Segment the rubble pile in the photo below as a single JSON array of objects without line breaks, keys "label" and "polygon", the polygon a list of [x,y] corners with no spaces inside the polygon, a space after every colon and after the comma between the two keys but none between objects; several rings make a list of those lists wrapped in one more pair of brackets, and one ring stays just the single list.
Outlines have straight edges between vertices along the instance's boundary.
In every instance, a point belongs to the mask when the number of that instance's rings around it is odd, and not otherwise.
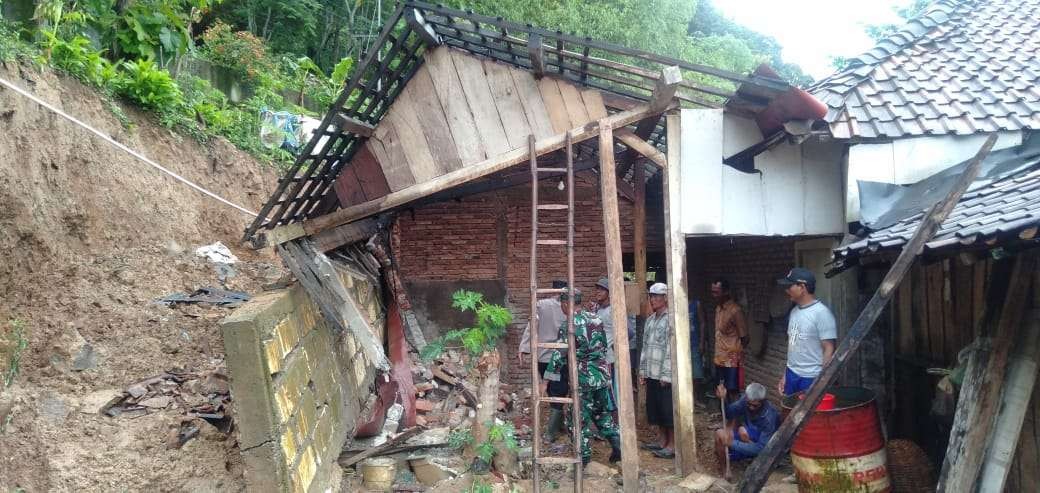
[{"label": "rubble pile", "polygon": [[232,431],[233,423],[231,412],[228,376],[223,368],[197,372],[174,368],[158,375],[131,384],[101,407],[97,413],[110,417],[132,419],[166,410],[180,410],[183,414],[178,425],[171,430],[166,442],[167,449],[178,449],[205,430],[214,428],[223,435],[227,435]]},{"label": "rubble pile", "polygon": [[[438,491],[459,481],[469,481],[471,465],[463,456],[460,444],[452,442],[452,435],[472,428],[480,405],[478,373],[467,366],[457,350],[447,350],[437,359],[427,364],[411,353],[412,377],[415,389],[415,427],[397,431],[402,405],[396,404],[387,410],[383,433],[372,438],[355,440],[342,453],[338,463],[350,472],[356,469],[354,481],[363,489],[382,491],[387,474],[393,475],[392,487],[384,491]],[[521,447],[521,456],[530,437],[529,406],[510,384],[500,383],[495,421],[514,423],[515,435]],[[502,475],[496,458],[496,472],[488,476],[495,481],[505,481],[504,475],[521,475],[521,471],[513,470]],[[529,401],[530,394],[528,390],[524,393]],[[394,459],[388,464],[386,458]]]}]

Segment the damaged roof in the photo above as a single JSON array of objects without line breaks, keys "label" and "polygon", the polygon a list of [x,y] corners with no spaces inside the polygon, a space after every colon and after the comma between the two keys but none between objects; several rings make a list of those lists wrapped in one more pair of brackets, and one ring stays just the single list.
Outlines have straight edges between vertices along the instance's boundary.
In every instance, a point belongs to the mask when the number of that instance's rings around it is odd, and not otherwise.
[{"label": "damaged roof", "polygon": [[[727,111],[751,114],[766,108],[774,97],[791,90],[791,86],[782,80],[756,74],[745,75],[573,35],[415,1],[400,2],[388,19],[369,53],[364,56],[324,118],[315,133],[246,232],[245,239],[256,242],[258,230],[294,223],[326,214],[341,207],[332,185],[365,142],[365,137],[338,127],[339,119],[346,118],[363,126],[375,127],[423,64],[425,51],[438,44],[525,70],[532,70],[531,46],[538,46],[546,74],[559,80],[600,91],[609,112],[617,112],[627,105],[649,101],[662,68],[677,65],[685,75],[675,96],[683,107],[726,107]],[[664,129],[660,122],[646,140],[658,147],[664,144]]]},{"label": "damaged roof", "polygon": [[879,42],[873,49],[849,61],[846,68],[818,82],[807,90],[830,108],[825,119],[834,137],[849,139],[896,138],[928,135],[967,134],[1040,128],[1040,0],[938,0],[896,32]]},{"label": "damaged roof", "polygon": [[[1014,239],[1032,239],[1040,222],[1040,146],[1034,137],[1033,142],[995,152],[990,157],[997,161],[993,167],[994,172],[975,180],[933,237],[925,246],[925,252],[983,244],[991,246],[1010,237]],[[925,210],[919,207],[898,218],[886,222],[884,226],[837,248],[834,253],[839,264],[847,264],[856,257],[901,247],[909,241],[921,222]],[[937,186],[927,183],[931,178],[904,188],[908,194],[945,194],[966,162],[951,169],[939,178],[954,178]]]}]

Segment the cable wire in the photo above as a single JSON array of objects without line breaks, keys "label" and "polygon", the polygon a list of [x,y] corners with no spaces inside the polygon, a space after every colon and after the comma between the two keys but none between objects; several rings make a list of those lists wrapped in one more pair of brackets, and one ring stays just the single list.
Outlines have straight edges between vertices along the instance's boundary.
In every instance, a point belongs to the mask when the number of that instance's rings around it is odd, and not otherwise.
[{"label": "cable wire", "polygon": [[134,157],[168,175],[173,178],[206,195],[253,217],[257,218],[258,214],[227,200],[179,175],[123,144],[116,141],[111,137],[53,106],[27,91],[0,77],[0,84],[16,92],[77,125],[100,137],[104,140]]}]

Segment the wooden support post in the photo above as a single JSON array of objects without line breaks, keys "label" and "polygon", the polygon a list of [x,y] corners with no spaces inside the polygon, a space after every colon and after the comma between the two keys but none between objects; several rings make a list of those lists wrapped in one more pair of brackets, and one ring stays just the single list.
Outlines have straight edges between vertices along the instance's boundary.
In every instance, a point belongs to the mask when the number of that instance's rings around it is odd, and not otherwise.
[{"label": "wooden support post", "polygon": [[[1000,410],[990,437],[978,485],[979,493],[998,493],[1002,492],[1014,458],[1023,425],[1031,400],[1037,377],[1040,349],[1040,311],[1035,308],[1030,311],[1019,335],[1014,338],[1016,342],[1015,354],[1010,363],[1005,388],[1000,400]],[[1035,279],[1033,290],[1038,289]]]},{"label": "wooden support post", "polygon": [[[958,401],[949,443],[937,485],[937,491],[954,492],[973,492],[981,470],[987,443],[992,435],[1000,407],[1001,396],[1005,387],[1005,375],[1009,365],[1008,358],[1013,346],[1022,343],[1016,336],[1021,320],[1036,263],[1036,251],[1030,251],[1017,256],[1005,290],[1000,285],[995,272],[987,302],[983,343],[974,351],[969,359]],[[1004,305],[997,314],[992,313],[998,304]]]},{"label": "wooden support post", "polygon": [[669,314],[673,332],[672,345],[673,360],[672,387],[675,452],[677,475],[685,476],[695,471],[697,464],[692,368],[686,273],[686,251],[685,236],[681,230],[680,216],[682,207],[680,196],[680,142],[681,138],[680,117],[677,113],[666,116],[668,147],[667,165],[664,169],[665,242],[668,285]]},{"label": "wooden support post", "polygon": [[375,127],[372,125],[355,118],[350,117],[343,113],[337,113],[335,117],[335,125],[339,127],[342,132],[351,133],[364,137],[371,137]]},{"label": "wooden support post", "polygon": [[674,97],[678,88],[679,84],[682,80],[682,76],[678,66],[670,66],[662,69],[660,77],[656,82],[652,97],[650,104],[650,109],[663,109],[667,107]]},{"label": "wooden support post", "polygon": [[537,79],[541,79],[544,75],[546,71],[544,48],[542,41],[542,36],[536,33],[531,33],[528,39],[528,51],[532,69],[533,76]]},{"label": "wooden support post", "polygon": [[[380,198],[347,207],[331,213],[297,223],[276,227],[265,235],[270,245],[283,242],[306,235],[312,235],[333,227],[373,215],[388,209],[397,207],[447,189],[502,171],[526,160],[530,153],[528,147],[524,146],[501,154],[386,195]],[[626,126],[660,112],[651,112],[648,105],[642,104],[633,109],[613,114],[599,121],[612,129]],[[537,140],[535,148],[537,154],[542,155],[563,148],[567,132]],[[599,136],[597,121],[569,130],[574,144]]]},{"label": "wooden support post", "polygon": [[625,128],[623,129],[618,129],[615,134],[619,140],[631,149],[649,159],[663,169],[667,164],[667,159],[665,155],[655,147],[642,138],[641,138],[629,129]]},{"label": "wooden support post", "polygon": [[610,125],[602,121],[599,131],[600,180],[607,266],[611,297],[610,304],[613,323],[616,373],[618,380],[618,412],[622,450],[622,470],[625,493],[633,493],[639,490],[639,461],[636,431],[627,327],[627,315],[624,285],[619,210],[617,194],[612,129]]},{"label": "wooden support post", "polygon": [[806,393],[805,397],[790,413],[788,417],[748,468],[738,487],[742,493],[752,493],[760,490],[775,462],[806,422],[822,398],[827,387],[837,378],[838,374],[866,336],[926,243],[935,233],[956,205],[962,195],[978,174],[983,160],[989,153],[997,139],[994,133],[987,140],[954,185],[946,197],[927,211],[914,234],[904,247],[873,296],[839,345],[830,361],[825,364],[823,370]]},{"label": "wooden support post", "polygon": [[335,330],[350,332],[372,366],[381,371],[389,371],[390,365],[381,341],[378,340],[356,303],[345,287],[339,274],[331,262],[315,245],[308,237],[278,245],[276,249],[286,265],[293,273],[311,299],[319,308],[325,319]]},{"label": "wooden support post", "polygon": [[410,8],[406,10],[404,17],[407,23],[413,31],[415,31],[426,46],[431,47],[439,46],[442,42],[440,37],[435,31],[431,25],[427,23],[421,13],[416,8]]},{"label": "wooden support post", "polygon": [[[649,312],[649,306],[647,302],[647,275],[646,238],[646,193],[645,167],[640,165],[635,168],[633,175],[634,188],[633,229],[635,283],[637,288],[639,302],[636,326],[637,332],[637,342],[642,340],[642,329]],[[635,353],[635,360],[638,361],[641,353],[637,345]],[[633,370],[633,378],[638,377]]]}]

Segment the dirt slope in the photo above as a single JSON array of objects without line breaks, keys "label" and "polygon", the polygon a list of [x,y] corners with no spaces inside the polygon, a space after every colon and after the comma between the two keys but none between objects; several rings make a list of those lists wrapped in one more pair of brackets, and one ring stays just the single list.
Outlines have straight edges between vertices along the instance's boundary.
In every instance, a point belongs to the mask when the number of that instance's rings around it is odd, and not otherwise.
[{"label": "dirt slope", "polygon": [[[222,240],[242,261],[226,286],[255,293],[282,274],[280,264],[266,252],[251,252],[237,243],[249,217],[174,181],[16,93],[0,88],[0,313],[0,326],[16,318],[24,322],[30,342],[13,385],[0,396],[0,443],[0,490],[57,491],[232,491],[244,488],[235,440],[209,429],[180,449],[166,450],[166,438],[184,412],[173,408],[133,419],[104,417],[94,412],[110,395],[132,383],[175,367],[196,371],[221,367],[223,350],[217,323],[228,311],[221,308],[168,308],[151,301],[172,292],[220,285],[212,265],[193,254],[196,247]],[[222,140],[203,145],[154,124],[149,116],[124,107],[134,125],[126,131],[92,90],[66,77],[15,64],[0,65],[0,75],[111,135],[206,188],[255,211],[273,188],[276,173]]]}]

